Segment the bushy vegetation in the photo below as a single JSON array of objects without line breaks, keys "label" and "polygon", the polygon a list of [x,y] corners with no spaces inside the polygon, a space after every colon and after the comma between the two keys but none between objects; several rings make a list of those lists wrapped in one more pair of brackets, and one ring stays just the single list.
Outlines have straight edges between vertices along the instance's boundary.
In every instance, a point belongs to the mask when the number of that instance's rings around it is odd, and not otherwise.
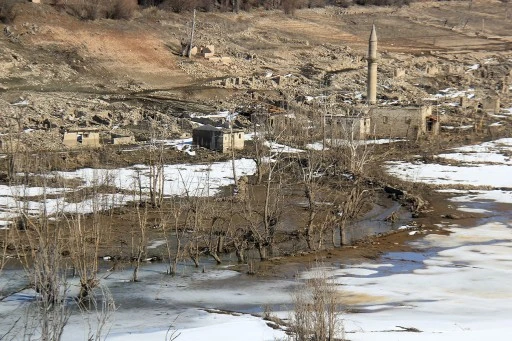
[{"label": "bushy vegetation", "polygon": [[385,6],[401,6],[408,5],[413,1],[411,0],[355,0],[355,3],[359,5],[366,5]]},{"label": "bushy vegetation", "polygon": [[137,0],[55,0],[53,4],[58,7],[64,10],[72,15],[84,20],[93,20],[102,18],[115,19],[131,19],[138,6]]},{"label": "bushy vegetation", "polygon": [[202,11],[219,11],[224,12],[229,11],[238,12],[239,10],[248,11],[254,8],[262,8],[266,10],[276,10],[281,9],[288,14],[293,14],[297,9],[306,8],[313,8],[324,7],[328,5],[342,7],[346,8],[354,4],[363,5],[390,6],[400,6],[407,5],[414,0],[139,0],[138,3],[141,7],[149,7],[153,6],[179,13],[179,12],[188,11],[195,9]]},{"label": "bushy vegetation", "polygon": [[[391,6],[401,6],[409,4],[415,0],[52,0],[52,4],[66,11],[72,15],[85,20],[93,20],[102,18],[115,19],[128,19],[132,18],[135,11],[139,8],[157,7],[161,9],[178,13],[195,10],[209,12],[213,11],[228,12],[249,11],[254,8],[262,8],[266,10],[276,10],[281,9],[287,14],[294,14],[295,10],[303,8],[315,8],[328,6],[336,6],[345,8],[355,4],[360,5]],[[0,20],[7,23],[15,15],[13,11],[13,4],[23,0],[0,0]]]}]

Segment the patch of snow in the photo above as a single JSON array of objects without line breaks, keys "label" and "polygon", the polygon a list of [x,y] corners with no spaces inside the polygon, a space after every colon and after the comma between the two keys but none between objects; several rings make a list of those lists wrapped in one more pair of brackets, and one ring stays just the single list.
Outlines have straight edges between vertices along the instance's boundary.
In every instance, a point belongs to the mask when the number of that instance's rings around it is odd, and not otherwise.
[{"label": "patch of snow", "polygon": [[30,102],[29,101],[25,99],[26,100],[22,100],[18,102],[13,103],[12,105],[17,106],[26,106],[30,104]]},{"label": "patch of snow", "polygon": [[[504,108],[504,113],[502,113],[503,115],[510,116],[512,115],[512,108],[506,108],[505,110]],[[512,87],[511,88],[512,90]]]},{"label": "patch of snow", "polygon": [[169,340],[169,337],[173,331],[178,336],[177,340],[182,341],[195,341],[199,340],[218,341],[234,340],[255,341],[272,341],[286,338],[285,332],[281,330],[275,330],[270,327],[260,318],[249,315],[232,316],[232,315],[212,313],[202,319],[201,324],[208,324],[205,326],[192,328],[163,330],[143,333],[127,333],[111,334],[106,339],[110,341],[138,341],[142,340],[149,341],[156,341]]},{"label": "patch of snow", "polygon": [[508,156],[512,148],[512,138],[504,138],[493,141],[453,149],[454,153],[441,154],[440,157],[466,163],[467,167],[447,165],[400,162],[388,162],[386,168],[389,173],[407,181],[413,181],[422,182],[440,185],[455,185],[453,184],[465,185],[499,187],[512,188],[512,177],[508,176],[512,173],[512,159]]},{"label": "patch of snow", "polygon": [[[438,185],[465,185],[480,186],[503,187],[512,187],[512,177],[510,177],[512,170],[511,166],[501,165],[482,165],[471,167],[462,167],[445,165],[401,162],[387,162],[386,167],[388,173],[406,181],[427,183]],[[487,176],[492,173],[492,177]]]},{"label": "patch of snow", "polygon": [[272,153],[299,153],[304,152],[304,150],[298,149],[274,142],[265,141],[264,144],[266,146],[270,149]]},{"label": "patch of snow", "polygon": [[467,69],[468,73],[470,71],[478,70],[480,68],[480,64],[474,64]]},{"label": "patch of snow", "polygon": [[[311,150],[313,150],[320,151],[324,149],[323,143],[321,142],[314,142],[316,143],[311,143],[306,145],[306,149]],[[325,148],[326,151],[329,148]]]}]

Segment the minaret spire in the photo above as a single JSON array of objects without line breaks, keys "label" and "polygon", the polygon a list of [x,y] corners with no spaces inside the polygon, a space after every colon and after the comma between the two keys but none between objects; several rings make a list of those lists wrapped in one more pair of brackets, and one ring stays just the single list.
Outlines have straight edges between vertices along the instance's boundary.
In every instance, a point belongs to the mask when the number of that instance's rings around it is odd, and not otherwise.
[{"label": "minaret spire", "polygon": [[376,104],[377,100],[377,46],[377,37],[375,25],[373,25],[369,40],[369,47],[367,60],[368,62],[368,67],[367,90],[367,98],[368,104]]}]

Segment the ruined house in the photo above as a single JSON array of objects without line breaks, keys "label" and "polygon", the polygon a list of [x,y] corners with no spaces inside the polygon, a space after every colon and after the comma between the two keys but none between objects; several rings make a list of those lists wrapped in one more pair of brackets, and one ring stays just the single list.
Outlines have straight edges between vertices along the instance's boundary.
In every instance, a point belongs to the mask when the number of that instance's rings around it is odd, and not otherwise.
[{"label": "ruined house", "polygon": [[23,149],[22,145],[18,139],[12,138],[12,136],[4,136],[0,137],[0,151],[10,153],[21,150]]},{"label": "ruined house", "polygon": [[482,109],[484,111],[488,113],[498,114],[500,111],[500,98],[498,97],[490,97],[490,96],[485,98],[479,103],[478,107]]},{"label": "ruined house", "polygon": [[244,133],[242,129],[217,128],[210,125],[203,125],[203,126],[193,129],[193,144],[202,147],[212,150],[224,153],[231,151],[231,145],[236,150],[240,150],[244,148]]},{"label": "ruined house", "polygon": [[81,129],[75,129],[69,130],[64,133],[63,140],[63,144],[68,147],[88,146],[89,147],[100,147],[100,135],[98,130],[93,128],[83,128]]},{"label": "ruined house", "polygon": [[215,53],[215,49],[214,45],[208,45],[201,47],[200,51],[201,55],[205,58],[209,58],[213,57]]},{"label": "ruined house", "polygon": [[134,136],[130,136],[112,133],[111,134],[111,143],[114,145],[123,145],[134,144],[136,143],[135,138]]},{"label": "ruined house", "polygon": [[375,137],[394,138],[417,138],[422,135],[427,134],[437,135],[439,131],[439,122],[437,116],[433,115],[431,106],[401,107],[381,106],[383,107],[374,107],[370,108],[369,113],[371,124],[371,132]]},{"label": "ruined house", "polygon": [[371,121],[369,116],[361,115],[363,116],[354,116],[339,114],[332,114],[326,115],[324,117],[326,129],[328,134],[345,139],[353,139],[357,140],[366,139],[371,133]]},{"label": "ruined house", "polygon": [[262,129],[267,132],[281,132],[288,128],[293,127],[296,123],[296,118],[294,114],[289,114],[282,110],[270,110],[266,112],[259,112],[251,114],[251,123],[258,125]]}]

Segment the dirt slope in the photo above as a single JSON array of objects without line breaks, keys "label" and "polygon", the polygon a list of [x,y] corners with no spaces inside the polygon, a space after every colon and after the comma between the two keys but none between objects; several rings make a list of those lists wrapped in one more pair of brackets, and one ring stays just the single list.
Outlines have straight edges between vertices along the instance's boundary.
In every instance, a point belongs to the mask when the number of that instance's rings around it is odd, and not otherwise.
[{"label": "dirt slope", "polygon": [[[332,61],[317,60],[322,56],[314,47],[326,44],[352,48],[361,58],[365,55],[368,32],[372,22],[378,26],[380,51],[419,53],[433,50],[452,51],[473,49],[504,50],[510,48],[510,33],[512,29],[512,6],[496,1],[473,1],[471,6],[465,2],[437,3],[419,3],[399,9],[394,8],[354,7],[348,9],[332,8],[297,11],[293,18],[278,12],[261,10],[237,15],[230,13],[198,13],[197,43],[215,43],[218,53],[232,57],[234,61],[231,67],[209,63],[197,58],[190,62],[177,56],[179,41],[188,35],[189,13],[179,15],[155,10],[141,11],[132,21],[99,20],[95,22],[78,20],[49,6],[26,3],[20,5],[15,22],[9,25],[10,36],[4,35],[0,41],[0,47],[5,51],[10,51],[25,60],[25,64],[15,63],[6,56],[2,68],[4,72],[3,86],[9,88],[10,82],[4,78],[7,72],[12,77],[20,76],[28,82],[51,84],[50,78],[55,83],[77,86],[76,82],[98,84],[104,87],[151,88],[174,88],[192,84],[197,79],[228,75],[251,74],[263,71],[268,68],[286,71],[297,71],[306,60],[318,64],[319,68],[332,67]],[[255,54],[262,60],[248,63],[244,59],[246,53]],[[45,64],[45,66],[33,67],[31,72],[20,73],[20,66]],[[56,68],[69,70],[57,72]]]}]

